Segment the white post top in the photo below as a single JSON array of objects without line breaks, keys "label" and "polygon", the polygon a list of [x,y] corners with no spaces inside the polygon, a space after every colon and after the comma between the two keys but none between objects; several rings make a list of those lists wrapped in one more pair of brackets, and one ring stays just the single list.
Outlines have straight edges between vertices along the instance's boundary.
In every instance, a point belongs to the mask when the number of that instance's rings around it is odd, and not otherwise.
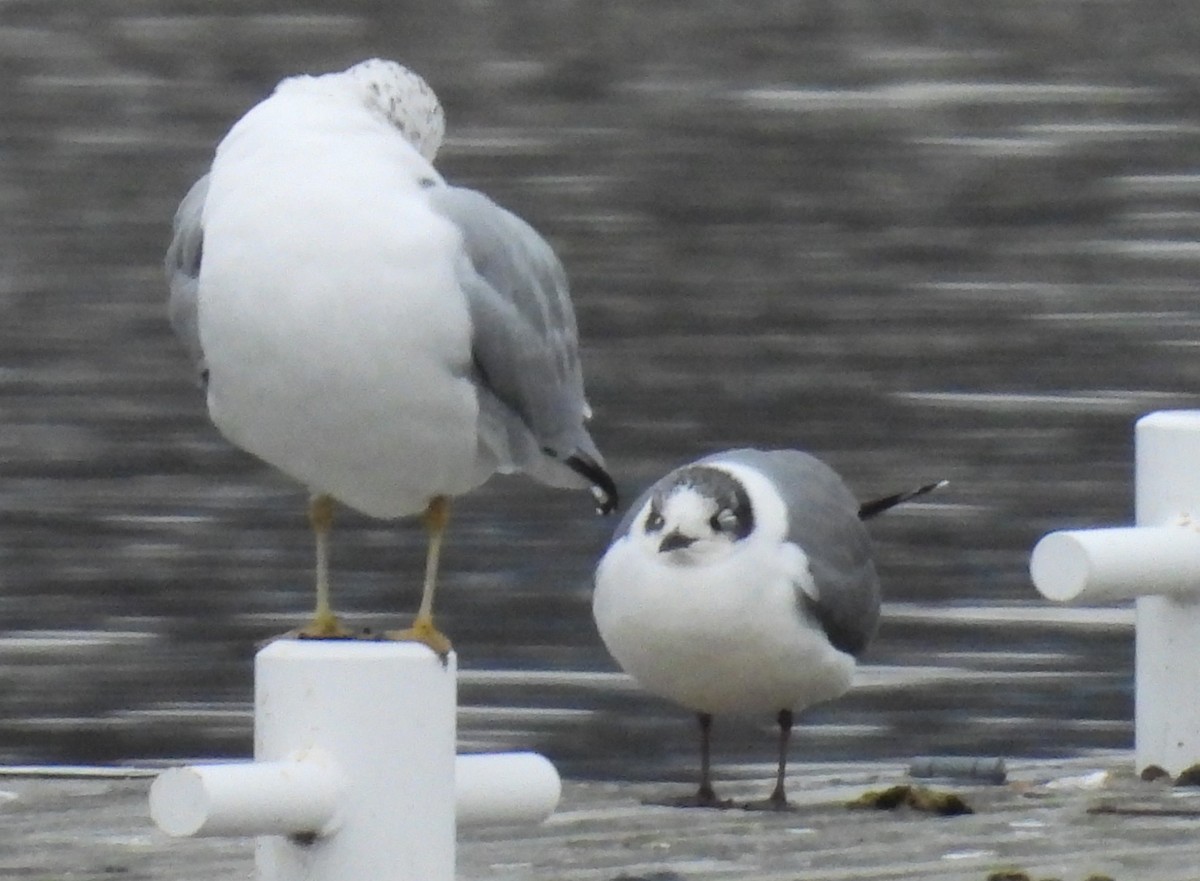
[{"label": "white post top", "polygon": [[1148,413],[1137,420],[1137,429],[1168,430],[1179,430],[1200,432],[1200,410],[1166,410]]},{"label": "white post top", "polygon": [[1135,518],[1138,526],[1155,526],[1180,522],[1189,515],[1200,513],[1200,427],[1200,410],[1179,410],[1155,412],[1142,417],[1136,425],[1135,462]]},{"label": "white post top", "polygon": [[[270,642],[256,653],[256,665],[277,660],[314,662],[324,665],[330,665],[343,661],[357,662],[385,660],[396,663],[406,663],[428,666],[431,662],[440,661],[432,650],[422,644],[414,642],[388,640],[331,639],[299,639],[281,638]],[[456,655],[452,651],[441,666],[452,674],[456,668]]]},{"label": "white post top", "polygon": [[1055,601],[1112,602],[1152,595],[1168,595],[1200,601],[1200,516],[1191,512],[1200,512],[1200,409],[1154,412],[1141,417],[1136,424],[1135,527],[1059,531],[1044,536],[1031,553],[1030,572],[1035,585],[1044,596]]}]

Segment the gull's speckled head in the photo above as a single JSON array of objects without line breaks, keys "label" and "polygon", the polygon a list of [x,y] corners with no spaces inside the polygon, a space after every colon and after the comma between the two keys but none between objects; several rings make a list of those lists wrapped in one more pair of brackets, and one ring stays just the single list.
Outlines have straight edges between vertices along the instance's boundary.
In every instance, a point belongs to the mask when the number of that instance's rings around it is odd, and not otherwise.
[{"label": "gull's speckled head", "polygon": [[745,487],[726,470],[705,465],[691,465],[672,472],[655,487],[643,509],[636,517],[632,530],[644,548],[665,562],[678,565],[692,565],[712,562],[731,553],[737,543],[753,533],[755,523],[753,507]]},{"label": "gull's speckled head", "polygon": [[403,135],[428,162],[432,163],[442,143],[445,130],[444,112],[439,101],[430,86],[417,74],[397,62],[375,58],[358,63],[344,71],[313,77],[292,77],[280,84],[283,88],[294,82],[327,84],[347,88],[371,111],[378,114]]}]

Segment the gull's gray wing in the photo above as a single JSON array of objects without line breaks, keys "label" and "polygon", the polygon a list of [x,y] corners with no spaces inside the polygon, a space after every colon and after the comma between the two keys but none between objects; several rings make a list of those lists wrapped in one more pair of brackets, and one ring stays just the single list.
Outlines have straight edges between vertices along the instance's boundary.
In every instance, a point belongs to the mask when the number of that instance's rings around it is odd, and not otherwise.
[{"label": "gull's gray wing", "polygon": [[172,328],[183,343],[195,366],[201,383],[207,383],[207,369],[199,337],[197,292],[203,247],[202,213],[208,190],[208,175],[204,175],[193,185],[183,199],[175,215],[173,238],[167,250],[164,262],[170,292],[168,315]]},{"label": "gull's gray wing", "polygon": [[762,473],[772,482],[787,508],[788,521],[787,538],[805,553],[818,595],[813,597],[796,585],[796,600],[818,621],[833,646],[855,657],[864,650],[877,629],[880,605],[880,586],[873,562],[869,535],[859,516],[859,503],[836,472],[814,456],[795,450],[766,451],[747,449],[717,454],[701,462],[728,461],[744,464]]},{"label": "gull's gray wing", "polygon": [[548,243],[531,226],[475,190],[439,185],[426,190],[432,208],[459,228],[465,248],[456,271],[468,301],[473,331],[473,360],[481,395],[484,429],[482,440],[502,466],[516,467],[552,485],[578,485],[581,477],[592,485],[603,510],[615,505],[615,487],[603,468],[602,459],[584,424],[590,413],[585,399],[579,358],[576,322],[564,269]]}]

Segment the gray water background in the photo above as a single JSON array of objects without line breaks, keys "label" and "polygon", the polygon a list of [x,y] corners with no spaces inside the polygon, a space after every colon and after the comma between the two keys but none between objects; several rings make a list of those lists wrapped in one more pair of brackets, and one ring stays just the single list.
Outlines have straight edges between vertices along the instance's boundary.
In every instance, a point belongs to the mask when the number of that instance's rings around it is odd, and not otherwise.
[{"label": "gray water background", "polygon": [[[898,758],[931,753],[1057,755],[1132,745],[1132,619],[1128,609],[1061,611],[1038,597],[1028,578],[1028,551],[1046,530],[1130,521],[1133,421],[1153,409],[1197,406],[1200,372],[1194,279],[1200,264],[1200,22],[1187,5],[1157,0],[830,2],[306,2],[142,0],[0,2],[0,762],[87,762],[249,754],[252,655],[257,641],[299,623],[311,602],[312,554],[300,489],[226,443],[212,427],[165,317],[160,261],[174,208],[228,126],[287,73],[335,71],[372,54],[401,60],[425,75],[447,106],[449,137],[438,163],[449,180],[482,189],[545,232],[572,278],[596,436],[627,498],[671,466],[737,444],[804,447],[831,462],[863,498],[946,477],[949,488],[871,524],[888,605],[859,690],[807,714],[795,758]],[[573,776],[688,779],[695,760],[689,717],[617,677],[590,621],[590,574],[611,530],[583,496],[501,478],[455,505],[439,610],[460,654],[462,748],[539,748]],[[367,626],[396,626],[416,608],[424,546],[420,528],[341,513],[335,538],[335,598],[346,616]],[[770,719],[722,720],[716,738],[723,775],[764,775],[771,765]]]}]

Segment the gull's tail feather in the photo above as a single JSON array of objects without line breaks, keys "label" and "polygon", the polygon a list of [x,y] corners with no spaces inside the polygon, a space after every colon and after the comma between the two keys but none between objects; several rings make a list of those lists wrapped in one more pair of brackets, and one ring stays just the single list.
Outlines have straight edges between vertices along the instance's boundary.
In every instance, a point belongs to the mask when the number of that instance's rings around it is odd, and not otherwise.
[{"label": "gull's tail feather", "polygon": [[878,515],[897,505],[928,493],[945,486],[948,482],[946,479],[932,483],[910,490],[860,504],[859,515],[860,520],[866,520]]},{"label": "gull's tail feather", "polygon": [[618,503],[618,492],[614,481],[604,468],[589,456],[578,452],[567,457],[563,461],[570,469],[583,477],[590,483],[592,492],[599,513],[606,515],[616,510]]}]

